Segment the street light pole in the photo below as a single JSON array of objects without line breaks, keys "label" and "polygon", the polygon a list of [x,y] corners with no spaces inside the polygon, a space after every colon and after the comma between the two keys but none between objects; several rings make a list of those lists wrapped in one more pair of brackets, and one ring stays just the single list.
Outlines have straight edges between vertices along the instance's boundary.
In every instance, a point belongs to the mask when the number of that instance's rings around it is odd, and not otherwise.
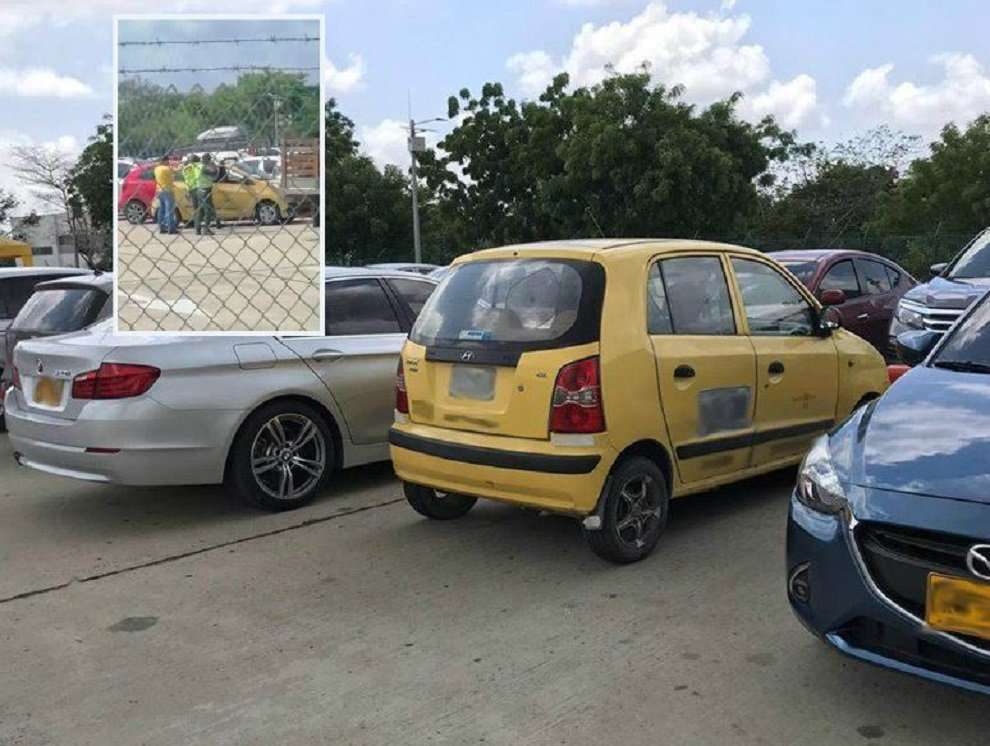
[{"label": "street light pole", "polygon": [[416,155],[418,148],[416,137],[416,122],[410,118],[409,125],[409,148],[411,160],[411,184],[414,240],[414,261],[418,264],[422,262],[422,258],[418,194],[418,183],[417,160]]}]

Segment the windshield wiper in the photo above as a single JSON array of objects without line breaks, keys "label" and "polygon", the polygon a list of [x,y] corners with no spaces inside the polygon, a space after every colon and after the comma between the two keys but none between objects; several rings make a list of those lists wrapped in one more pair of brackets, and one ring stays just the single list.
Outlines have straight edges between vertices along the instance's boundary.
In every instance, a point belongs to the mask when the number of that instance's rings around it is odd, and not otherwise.
[{"label": "windshield wiper", "polygon": [[981,373],[990,374],[990,364],[981,363],[973,361],[941,360],[937,360],[932,363],[933,367],[951,370],[960,372]]}]

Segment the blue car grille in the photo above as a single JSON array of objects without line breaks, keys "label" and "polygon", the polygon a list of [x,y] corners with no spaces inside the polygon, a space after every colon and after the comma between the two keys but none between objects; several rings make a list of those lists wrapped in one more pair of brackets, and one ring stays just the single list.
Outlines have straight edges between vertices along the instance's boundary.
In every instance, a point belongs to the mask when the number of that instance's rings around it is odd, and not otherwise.
[{"label": "blue car grille", "polygon": [[[923,619],[925,615],[928,576],[931,572],[968,577],[969,573],[966,567],[966,553],[977,540],[962,536],[870,522],[863,522],[857,526],[855,536],[860,551],[872,579],[886,596],[919,619]],[[966,637],[966,642],[990,651],[990,641]]]}]

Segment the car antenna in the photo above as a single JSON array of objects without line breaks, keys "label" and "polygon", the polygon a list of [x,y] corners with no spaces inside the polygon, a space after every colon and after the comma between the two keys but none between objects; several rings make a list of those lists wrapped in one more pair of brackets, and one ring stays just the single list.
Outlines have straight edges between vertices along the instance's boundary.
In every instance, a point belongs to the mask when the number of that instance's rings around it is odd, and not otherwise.
[{"label": "car antenna", "polygon": [[601,238],[605,238],[605,235],[601,228],[589,204],[586,208],[586,213],[590,218],[594,224]]}]

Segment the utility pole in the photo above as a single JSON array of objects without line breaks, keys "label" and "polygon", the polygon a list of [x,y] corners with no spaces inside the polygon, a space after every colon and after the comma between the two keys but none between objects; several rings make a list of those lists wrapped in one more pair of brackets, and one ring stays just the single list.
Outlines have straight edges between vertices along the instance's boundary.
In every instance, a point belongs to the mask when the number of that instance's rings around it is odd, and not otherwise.
[{"label": "utility pole", "polygon": [[410,105],[408,148],[410,153],[411,163],[410,169],[414,241],[414,257],[416,263],[422,263],[422,255],[418,196],[418,175],[417,154],[426,150],[425,138],[417,133],[421,131],[434,131],[427,129],[417,130],[417,126],[434,122],[447,122],[447,118],[434,118],[417,122],[412,119]]},{"label": "utility pole", "polygon": [[411,160],[411,185],[413,220],[414,248],[414,260],[417,264],[422,262],[421,238],[418,198],[418,186],[417,153],[425,149],[425,140],[421,137],[417,139],[416,130],[416,122],[410,118],[409,123],[409,138],[408,142]]}]

